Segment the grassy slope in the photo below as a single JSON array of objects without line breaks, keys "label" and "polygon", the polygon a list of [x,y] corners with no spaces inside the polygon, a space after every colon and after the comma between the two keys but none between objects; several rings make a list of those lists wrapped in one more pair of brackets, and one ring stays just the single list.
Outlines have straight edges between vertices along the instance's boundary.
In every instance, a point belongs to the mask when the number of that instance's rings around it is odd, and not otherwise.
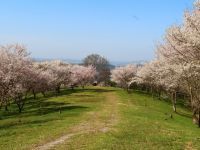
[{"label": "grassy slope", "polygon": [[[113,124],[106,132],[99,130],[92,132],[85,133],[81,135],[76,135],[64,143],[55,148],[60,149],[138,149],[200,149],[200,129],[193,125],[191,119],[191,114],[187,110],[180,107],[178,109],[179,114],[173,114],[173,119],[170,118],[171,106],[169,103],[153,99],[149,96],[138,92],[133,92],[131,95],[119,89],[109,88],[98,88],[82,91],[77,89],[75,93],[67,93],[67,95],[61,95],[57,97],[53,97],[46,99],[40,98],[42,107],[38,110],[39,103],[26,105],[25,112],[21,116],[1,114],[0,127],[0,149],[26,149],[31,147],[36,143],[44,143],[52,140],[61,135],[69,132],[70,128],[71,127],[87,120],[90,125],[93,122],[103,122],[106,126],[106,122],[113,121],[109,116],[114,116],[111,112],[115,112],[115,118],[117,118],[117,123]],[[94,118],[90,119],[90,112],[97,112]],[[60,115],[58,109],[62,105],[62,112]],[[18,121],[20,117],[21,122]]]},{"label": "grassy slope", "polygon": [[164,149],[162,150],[171,149],[192,149],[196,148],[200,149],[200,129],[193,125],[191,118],[191,113],[184,109],[179,107],[178,112],[182,115],[173,114],[173,119],[170,118],[170,114],[172,110],[171,105],[165,102],[154,99],[150,96],[140,93],[135,92],[135,93],[128,95],[123,92],[118,93],[122,99],[123,98],[122,102],[128,104],[128,106],[124,106],[124,108],[120,108],[125,120],[120,123],[119,129],[123,129],[117,135],[119,139],[115,142],[120,141],[122,150],[125,146],[128,149]]},{"label": "grassy slope", "polygon": [[200,149],[200,129],[196,126],[192,124],[191,117],[191,113],[185,109],[178,107],[178,111],[182,115],[173,114],[173,119],[171,119],[170,114],[173,113],[170,103],[165,102],[154,99],[150,96],[137,92],[130,94],[118,89],[115,89],[118,96],[118,100],[116,100],[118,110],[118,114],[120,119],[117,125],[115,125],[108,133],[97,132],[94,134],[85,134],[81,136],[76,136],[64,144],[57,147],[57,149],[95,149],[99,150],[104,149],[116,149],[120,150],[135,149],[153,149],[151,150],[160,149],[166,150],[177,149]]},{"label": "grassy slope", "polygon": [[[4,150],[17,149],[15,150],[29,149],[37,143],[41,144],[52,140],[68,132],[69,128],[81,122],[86,117],[88,112],[100,109],[101,105],[104,100],[101,89],[93,90],[87,90],[77,89],[72,93],[69,91],[62,91],[60,95],[56,97],[43,98],[42,96],[39,96],[37,100],[32,100],[27,104],[25,105],[25,109],[21,115],[17,114],[17,109],[14,104],[14,106],[9,107],[10,111],[12,110],[14,111],[6,113],[4,110],[0,111],[0,149]],[[61,115],[59,111],[60,106],[61,108]]]}]

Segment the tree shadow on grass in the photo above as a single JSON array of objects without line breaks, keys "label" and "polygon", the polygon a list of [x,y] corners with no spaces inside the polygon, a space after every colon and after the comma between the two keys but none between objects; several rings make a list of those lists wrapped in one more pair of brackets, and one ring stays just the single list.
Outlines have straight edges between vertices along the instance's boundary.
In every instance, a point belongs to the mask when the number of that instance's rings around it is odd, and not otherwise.
[{"label": "tree shadow on grass", "polygon": [[[62,120],[62,117],[64,116],[60,116],[59,112],[61,114],[67,111],[75,110],[75,109],[79,110],[83,109],[87,109],[89,107],[77,106],[63,106],[65,107],[57,108],[42,108],[39,110],[28,111],[26,112],[21,116],[11,116],[17,118],[13,121],[2,125],[0,125],[0,130],[2,129],[6,129],[11,128],[16,126],[27,125],[33,125],[37,124],[40,125],[44,123],[58,120]],[[47,114],[52,113],[56,113],[56,111],[58,115],[53,116],[49,118],[50,117],[46,118],[45,117],[41,119],[40,117],[39,120],[27,120],[26,121],[25,117],[29,116],[29,117],[46,115]],[[77,115],[80,113],[71,114],[70,112],[70,116]],[[65,117],[67,117],[66,114]],[[25,121],[22,120],[24,120],[25,118]]]},{"label": "tree shadow on grass", "polygon": [[62,102],[50,101],[49,100],[45,98],[46,99],[34,100],[36,101],[33,100],[32,102],[32,100],[27,103],[26,102],[25,109],[31,110],[29,109],[35,109],[43,107],[56,107],[66,105],[70,105],[71,103]]},{"label": "tree shadow on grass", "polygon": [[39,116],[48,114],[53,113],[57,113],[55,112],[60,113],[62,113],[68,111],[74,110],[76,109],[78,110],[83,109],[87,109],[88,107],[81,106],[77,106],[71,105],[73,106],[68,106],[54,107],[43,107],[36,111],[32,110],[34,111],[29,111],[26,113],[30,114],[30,113],[36,116],[36,115],[40,115]]},{"label": "tree shadow on grass", "polygon": [[[53,91],[47,92],[44,98],[58,97],[63,96],[69,95],[77,93],[91,92],[92,93],[103,93],[112,92],[116,90],[108,89],[92,88],[86,88],[82,89],[80,88],[76,88],[74,89],[61,89],[60,93],[55,93],[55,91]],[[39,95],[39,97],[37,96],[36,100],[37,99],[41,99],[43,96],[41,96],[41,94],[36,94]],[[33,99],[33,95],[29,97],[29,99]],[[90,96],[92,96],[91,94]]]},{"label": "tree shadow on grass", "polygon": [[[49,114],[54,113],[61,113],[69,111],[69,112],[76,109],[86,109],[89,107],[82,106],[72,105],[69,103],[50,102],[42,102],[40,106],[40,104],[37,104],[25,107],[25,109],[22,113],[14,112],[9,112],[4,115],[5,116],[0,117],[0,120],[11,118],[15,118],[21,116],[22,118],[29,117],[40,116]],[[45,104],[47,103],[48,105]]]},{"label": "tree shadow on grass", "polygon": [[[152,97],[152,94],[145,91],[136,90],[132,90],[132,93],[141,94],[139,95],[145,96],[153,100],[156,100],[163,101],[169,105],[172,105],[172,102],[169,96],[163,95],[165,96],[161,95],[160,100],[158,95],[153,95]],[[176,105],[182,108],[188,110],[186,111],[190,111],[190,107],[187,106],[186,100],[179,98],[177,98],[177,100]]]},{"label": "tree shadow on grass", "polygon": [[192,118],[192,114],[187,113],[183,112],[179,112],[181,111],[177,112],[177,114],[184,117],[192,119],[190,118]]},{"label": "tree shadow on grass", "polygon": [[[61,102],[53,101],[49,101],[49,98],[54,97],[56,97],[56,95],[51,92],[49,92],[46,97],[39,96],[35,99],[34,100],[32,96],[30,96],[26,99],[26,103],[24,108],[21,114],[19,114],[17,109],[16,104],[11,104],[10,111],[8,112],[1,111],[1,113],[0,120],[17,117],[20,116],[26,117],[35,116],[37,115],[53,113],[60,110],[61,107],[61,111],[72,110],[72,109],[81,108],[85,108],[87,107],[79,106],[71,106],[71,103]],[[94,96],[95,98],[95,95],[84,94],[85,92],[96,93],[101,93],[112,92],[116,90],[109,89],[91,88],[86,88],[84,89],[73,89],[75,90],[67,89],[62,89],[60,93],[57,94],[57,97],[66,95],[70,95],[76,93],[80,93],[80,96],[79,94],[75,95],[72,96],[76,97],[86,97],[90,98]]]},{"label": "tree shadow on grass", "polygon": [[113,92],[117,90],[109,89],[100,89],[96,88],[94,89],[83,89],[84,92],[88,92],[99,93],[104,93]]},{"label": "tree shadow on grass", "polygon": [[18,126],[29,125],[36,125],[36,124],[40,125],[44,123],[52,121],[60,120],[62,119],[58,117],[57,119],[53,118],[55,119],[48,119],[36,120],[32,121],[28,120],[29,121],[25,120],[24,122],[23,118],[20,119],[19,117],[17,121],[17,118],[15,121],[7,123],[8,124],[0,125],[0,131],[2,129],[6,129]]}]

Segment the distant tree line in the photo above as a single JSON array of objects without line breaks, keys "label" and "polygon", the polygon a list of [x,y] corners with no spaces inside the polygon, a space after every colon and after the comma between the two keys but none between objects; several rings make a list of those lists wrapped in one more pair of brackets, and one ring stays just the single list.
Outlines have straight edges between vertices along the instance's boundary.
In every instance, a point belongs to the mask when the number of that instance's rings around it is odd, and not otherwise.
[{"label": "distant tree line", "polygon": [[83,87],[94,82],[97,73],[95,67],[88,64],[87,66],[67,64],[59,60],[55,61],[37,62],[32,61],[31,57],[24,46],[17,44],[2,46],[0,48],[0,108],[4,107],[8,111],[8,107],[11,103],[15,103],[18,107],[20,112],[23,110],[27,97],[31,92],[34,96],[36,98],[37,93],[41,93],[45,96],[46,92],[50,91],[54,91],[59,94],[61,87],[73,87],[74,85]]}]

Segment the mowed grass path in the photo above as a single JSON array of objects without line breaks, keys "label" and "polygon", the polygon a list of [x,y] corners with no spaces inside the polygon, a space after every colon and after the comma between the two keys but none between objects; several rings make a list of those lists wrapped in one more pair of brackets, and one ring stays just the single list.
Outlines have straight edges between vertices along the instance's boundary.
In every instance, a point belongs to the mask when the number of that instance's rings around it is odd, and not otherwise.
[{"label": "mowed grass path", "polygon": [[[191,114],[186,108],[178,107],[179,114],[172,113],[172,109],[170,103],[164,102],[143,93],[135,91],[130,94],[120,89],[115,88],[93,87],[85,89],[77,89],[72,92],[69,90],[61,92],[57,97],[49,95],[49,97],[45,98],[39,96],[37,100],[31,100],[27,105],[26,103],[24,112],[20,115],[16,113],[16,107],[11,105],[10,112],[0,111],[0,150],[9,150],[14,149],[18,150],[29,149],[57,149],[61,150],[72,149],[82,149],[86,150],[91,149],[95,149],[99,150],[106,149],[129,150],[136,149],[161,149],[165,150],[176,149],[200,149],[200,129],[192,123]],[[173,114],[173,118],[169,118],[171,113]]]}]

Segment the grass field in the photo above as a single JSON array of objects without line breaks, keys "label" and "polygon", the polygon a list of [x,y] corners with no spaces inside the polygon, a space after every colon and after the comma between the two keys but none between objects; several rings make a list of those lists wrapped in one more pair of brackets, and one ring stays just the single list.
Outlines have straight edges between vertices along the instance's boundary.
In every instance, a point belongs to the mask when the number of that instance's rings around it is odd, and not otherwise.
[{"label": "grass field", "polygon": [[[9,107],[10,111],[5,113],[4,109],[0,111],[0,150],[7,150],[40,149],[58,149],[62,150],[69,149],[95,149],[99,150],[104,149],[117,149],[121,150],[132,149],[161,149],[165,150],[170,149],[200,149],[200,130],[196,125],[192,124],[191,113],[186,109],[178,106],[178,114],[172,113],[172,109],[170,103],[162,101],[140,92],[135,91],[129,94],[122,90],[115,88],[91,87],[83,90],[81,89],[75,89],[73,92],[69,90],[63,90],[57,97],[50,94],[45,98],[39,95],[36,100],[30,99],[28,103],[25,105],[25,109],[22,114],[18,114],[14,104]],[[174,114],[172,119],[169,114]]]}]

